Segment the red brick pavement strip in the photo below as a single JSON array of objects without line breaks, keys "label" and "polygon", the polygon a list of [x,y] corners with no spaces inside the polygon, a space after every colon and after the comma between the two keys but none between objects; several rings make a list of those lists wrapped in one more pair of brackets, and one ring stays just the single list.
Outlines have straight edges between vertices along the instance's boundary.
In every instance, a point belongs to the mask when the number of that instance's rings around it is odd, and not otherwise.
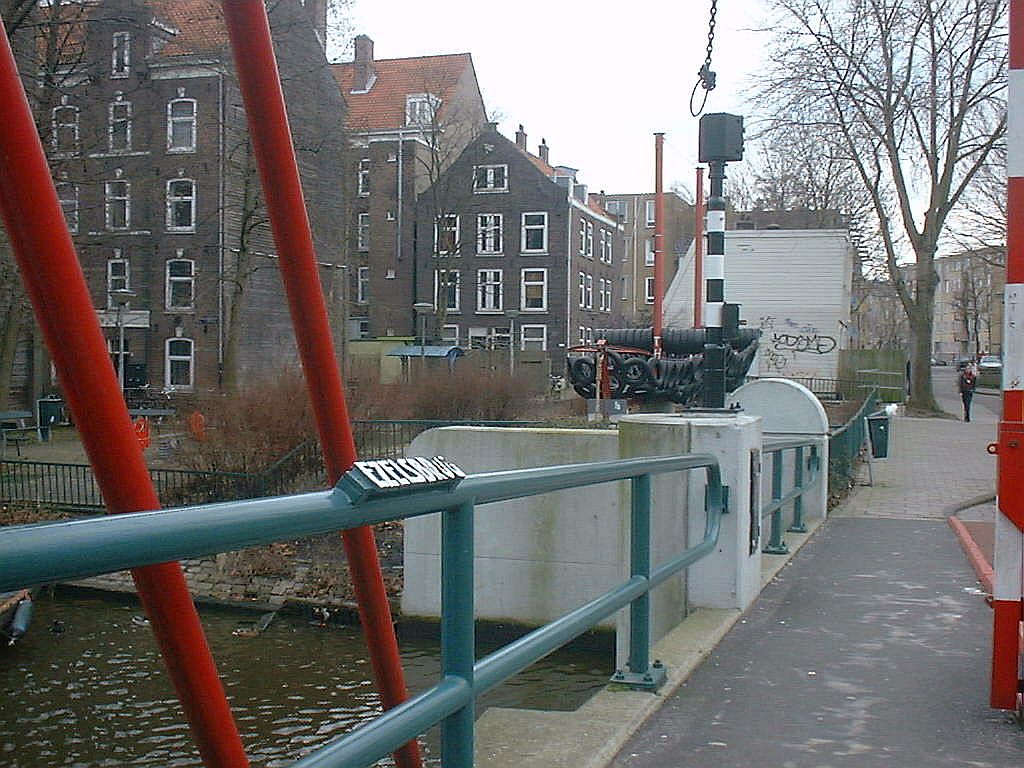
[{"label": "red brick pavement strip", "polygon": [[[965,524],[955,516],[949,516],[949,523],[957,535],[961,545],[978,578],[990,596],[993,591],[993,579],[994,573],[990,561],[992,557],[991,549],[994,545],[994,523],[972,522]],[[981,548],[987,543],[989,552],[988,559]]]}]

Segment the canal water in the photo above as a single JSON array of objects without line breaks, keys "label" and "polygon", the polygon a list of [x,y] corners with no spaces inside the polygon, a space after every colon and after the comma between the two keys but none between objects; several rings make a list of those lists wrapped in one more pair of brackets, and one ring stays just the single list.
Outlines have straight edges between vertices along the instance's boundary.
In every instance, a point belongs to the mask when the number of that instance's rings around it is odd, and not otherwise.
[{"label": "canal water", "polygon": [[[5,768],[162,766],[201,766],[147,623],[137,605],[59,593],[38,598],[30,634],[14,647],[0,649],[0,766]],[[263,634],[245,637],[232,634],[240,625],[253,623],[257,616],[222,610],[201,610],[203,623],[253,766],[283,766],[380,713],[360,627],[316,626],[297,618],[278,615]],[[612,659],[610,651],[576,649],[551,656],[482,697],[477,712],[489,706],[575,709],[610,678]],[[412,693],[424,690],[438,681],[439,661],[436,638],[401,638],[406,679]],[[427,764],[440,765],[436,732],[426,738]],[[478,657],[492,650],[485,641],[478,643]]]}]

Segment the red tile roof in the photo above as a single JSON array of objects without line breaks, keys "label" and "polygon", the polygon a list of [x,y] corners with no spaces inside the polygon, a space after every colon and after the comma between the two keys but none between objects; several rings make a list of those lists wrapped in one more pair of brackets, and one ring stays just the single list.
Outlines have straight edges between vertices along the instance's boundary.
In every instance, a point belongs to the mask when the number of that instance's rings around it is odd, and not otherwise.
[{"label": "red tile roof", "polygon": [[439,118],[443,119],[460,78],[468,69],[473,70],[470,53],[378,60],[373,62],[376,79],[367,93],[351,93],[354,77],[354,64],[350,62],[332,65],[332,71],[348,104],[348,126],[354,130],[363,131],[396,129],[405,125],[406,96],[410,94],[429,93],[440,98],[442,102]]},{"label": "red tile roof", "polygon": [[521,152],[543,173],[549,178],[553,178],[556,173],[555,169],[549,164],[544,161],[539,157],[522,148],[517,145],[517,149]]},{"label": "red tile roof", "polygon": [[160,56],[192,55],[217,53],[228,49],[228,36],[221,9],[221,3],[210,0],[151,0],[150,6],[156,19],[178,30],[178,34],[171,38],[160,52]]}]

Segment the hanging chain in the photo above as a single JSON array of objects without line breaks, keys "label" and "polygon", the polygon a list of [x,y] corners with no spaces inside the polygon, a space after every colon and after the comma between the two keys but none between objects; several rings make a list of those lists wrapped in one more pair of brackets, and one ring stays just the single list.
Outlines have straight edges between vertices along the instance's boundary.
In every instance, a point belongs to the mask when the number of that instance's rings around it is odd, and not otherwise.
[{"label": "hanging chain", "polygon": [[[711,69],[711,65],[715,33],[717,9],[717,0],[711,0],[706,60],[698,72],[698,79],[694,86],[690,100],[690,113],[695,117],[699,116],[703,110],[707,100],[708,92],[716,87],[716,74]],[[695,108],[694,104],[698,88],[704,88],[704,95],[699,106]]]}]

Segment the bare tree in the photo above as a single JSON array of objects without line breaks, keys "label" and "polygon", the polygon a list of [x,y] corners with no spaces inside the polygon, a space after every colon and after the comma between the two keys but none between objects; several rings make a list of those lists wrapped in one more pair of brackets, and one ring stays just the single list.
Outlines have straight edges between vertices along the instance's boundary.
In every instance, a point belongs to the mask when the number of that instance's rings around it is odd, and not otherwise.
[{"label": "bare tree", "polygon": [[[886,268],[909,323],[912,341],[911,407],[938,411],[932,392],[930,363],[936,283],[934,258],[951,213],[1004,136],[1007,55],[1004,0],[772,0],[778,15],[773,64],[758,84],[761,98],[775,112],[769,123],[778,129],[796,125],[811,128],[844,150],[870,200]],[[917,260],[912,284],[901,272],[898,264],[907,246]]]}]

